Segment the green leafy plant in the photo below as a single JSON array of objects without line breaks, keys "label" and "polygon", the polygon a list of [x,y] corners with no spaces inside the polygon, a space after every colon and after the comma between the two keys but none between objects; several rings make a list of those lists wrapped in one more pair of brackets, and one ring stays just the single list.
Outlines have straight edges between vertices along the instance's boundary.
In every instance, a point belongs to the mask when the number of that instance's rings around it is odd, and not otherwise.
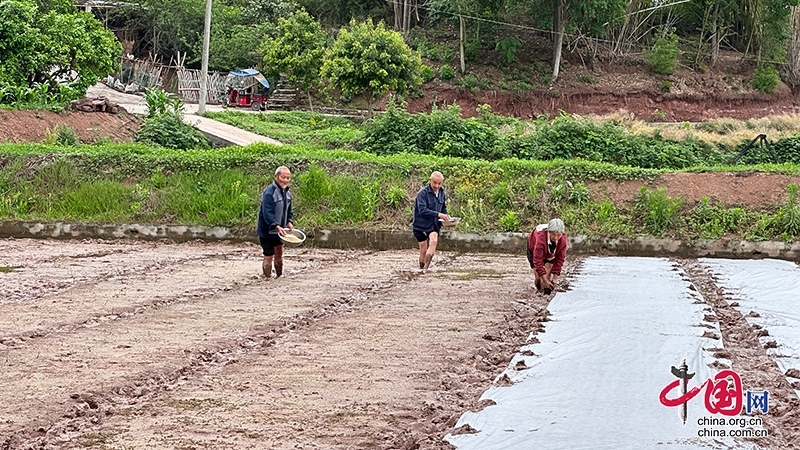
[{"label": "green leafy plant", "polygon": [[671,91],[672,85],[671,81],[667,80],[662,80],[660,83],[660,91],[664,93],[667,93]]},{"label": "green leafy plant", "polygon": [[453,79],[455,75],[454,69],[449,65],[447,64],[443,64],[439,69],[439,76],[442,81],[447,81]]},{"label": "green leafy plant", "polygon": [[583,205],[588,204],[591,198],[590,189],[582,183],[578,182],[573,184],[569,191],[568,195],[568,199],[572,204],[579,205]]},{"label": "green leafy plant", "polygon": [[192,149],[207,149],[211,147],[208,141],[203,134],[189,124],[184,123],[182,118],[178,113],[170,112],[166,112],[147,119],[136,133],[136,141],[146,143],[157,145],[167,148],[183,150]]},{"label": "green leafy plant", "polygon": [[424,64],[420,66],[420,76],[423,83],[431,82],[435,77],[435,71],[433,67]]},{"label": "green leafy plant", "polygon": [[513,198],[513,194],[510,185],[506,182],[501,182],[494,186],[490,191],[492,203],[496,208],[501,209],[506,209],[512,207]]},{"label": "green leafy plant", "polygon": [[522,224],[520,219],[517,214],[513,211],[508,210],[500,219],[500,227],[503,231],[510,232],[514,232],[519,230]]},{"label": "green leafy plant", "polygon": [[793,183],[788,185],[788,191],[789,195],[786,203],[778,212],[779,221],[784,235],[790,237],[795,237],[800,236],[800,208],[797,197],[798,193],[798,185]]},{"label": "green leafy plant", "polygon": [[370,221],[374,220],[375,214],[380,198],[380,186],[378,182],[373,182],[372,184],[365,186],[362,190],[362,196],[361,200],[362,206],[362,212],[363,216],[361,220]]},{"label": "green leafy plant", "polygon": [[511,64],[517,60],[516,56],[516,52],[518,48],[521,44],[520,40],[516,38],[506,38],[497,42],[496,45],[495,50],[499,52],[507,64]]},{"label": "green leafy plant", "polygon": [[388,191],[384,199],[387,206],[395,208],[402,206],[406,203],[406,191],[398,186],[392,186]]},{"label": "green leafy plant", "polygon": [[741,208],[724,208],[710,203],[708,198],[702,198],[699,204],[689,212],[686,218],[687,227],[690,232],[695,232],[699,237],[715,239],[720,237],[727,233],[733,233],[742,228],[750,219],[746,211]]},{"label": "green leafy plant", "polygon": [[461,88],[468,90],[473,93],[477,93],[478,79],[474,74],[468,73],[462,78],[460,84]]},{"label": "green leafy plant", "polygon": [[644,223],[647,230],[654,235],[661,235],[671,227],[675,225],[679,210],[683,202],[680,198],[674,198],[667,196],[664,188],[659,188],[651,192],[646,186],[642,187],[636,201],[637,207],[644,212]]},{"label": "green leafy plant", "polygon": [[594,75],[590,74],[582,74],[579,79],[583,82],[588,84],[593,85],[597,84],[598,80],[597,79]]},{"label": "green leafy plant", "polygon": [[677,67],[677,63],[680,52],[677,35],[673,32],[657,39],[653,47],[652,51],[646,54],[646,59],[652,70],[656,73],[668,75],[674,72]]},{"label": "green leafy plant", "polygon": [[332,195],[331,184],[327,172],[317,164],[312,162],[308,167],[306,171],[298,175],[296,190],[302,201],[314,202],[318,202],[323,198]]},{"label": "green leafy plant", "polygon": [[162,90],[146,87],[144,97],[148,107],[148,117],[153,117],[170,112],[170,106],[175,104],[174,102],[176,98],[175,95]]},{"label": "green leafy plant", "polygon": [[80,144],[79,139],[74,129],[64,124],[58,124],[52,132],[48,130],[45,133],[44,143],[52,145],[74,146]]},{"label": "green leafy plant", "polygon": [[598,222],[603,223],[611,219],[616,212],[616,209],[613,203],[607,198],[603,202],[597,205],[597,210],[595,214],[595,218]]},{"label": "green leafy plant", "polygon": [[777,69],[771,66],[762,65],[755,68],[753,82],[752,81],[753,87],[763,92],[768,93],[772,92],[778,86],[780,79]]}]

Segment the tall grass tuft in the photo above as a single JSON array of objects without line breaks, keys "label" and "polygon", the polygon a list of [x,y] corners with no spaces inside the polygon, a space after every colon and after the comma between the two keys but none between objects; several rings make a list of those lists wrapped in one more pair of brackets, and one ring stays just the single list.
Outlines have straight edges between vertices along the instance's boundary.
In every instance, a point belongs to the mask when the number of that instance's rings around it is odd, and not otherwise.
[{"label": "tall grass tuft", "polygon": [[796,184],[793,183],[788,185],[789,196],[785,205],[779,211],[780,223],[782,227],[782,231],[785,236],[792,237],[800,236],[800,207],[797,200],[798,188]]},{"label": "tall grass tuft", "polygon": [[653,191],[648,190],[646,186],[642,186],[640,193],[636,201],[638,208],[644,212],[644,223],[647,230],[654,235],[663,235],[666,230],[674,225],[678,216],[678,213],[683,202],[681,198],[675,198],[667,196],[664,188],[659,188]]}]

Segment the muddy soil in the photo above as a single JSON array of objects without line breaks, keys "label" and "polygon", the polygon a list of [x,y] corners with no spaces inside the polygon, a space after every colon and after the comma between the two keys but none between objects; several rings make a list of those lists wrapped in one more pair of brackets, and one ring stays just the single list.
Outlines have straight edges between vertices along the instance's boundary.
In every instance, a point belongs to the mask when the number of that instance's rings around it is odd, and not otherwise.
[{"label": "muddy soil", "polygon": [[[260,278],[260,249],[251,244],[203,243],[168,244],[121,241],[53,241],[10,239],[0,241],[0,406],[0,449],[167,449],[184,448],[251,449],[317,448],[440,449],[452,448],[441,439],[453,429],[460,414],[488,406],[477,399],[496,379],[532,332],[544,332],[550,297],[535,295],[526,259],[515,255],[442,253],[426,275],[417,271],[414,251],[325,250],[300,247],[287,250],[286,277],[266,281]],[[747,383],[771,389],[770,441],[757,443],[776,449],[800,445],[798,402],[744,320],[718,298],[712,279],[693,260],[682,263],[719,318],[733,365]],[[581,260],[570,259],[562,288],[580,272]]]},{"label": "muddy soil", "polygon": [[288,276],[270,281],[261,280],[259,250],[255,245],[185,244],[85,241],[0,240],[0,365],[0,449],[46,448],[264,448],[450,448],[442,439],[464,410],[484,407],[476,401],[527,337],[546,317],[547,297],[534,295],[524,257],[442,253],[424,276],[414,269],[414,252],[384,252],[289,249]]}]

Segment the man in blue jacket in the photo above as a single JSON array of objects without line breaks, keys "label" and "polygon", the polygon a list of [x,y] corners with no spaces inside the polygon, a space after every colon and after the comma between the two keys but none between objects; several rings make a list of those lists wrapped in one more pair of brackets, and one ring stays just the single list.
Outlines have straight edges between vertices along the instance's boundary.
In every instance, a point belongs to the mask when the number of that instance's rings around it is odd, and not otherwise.
[{"label": "man in blue jacket", "polygon": [[263,275],[270,280],[273,266],[273,258],[276,278],[282,276],[283,264],[283,243],[279,236],[285,236],[287,230],[293,230],[292,217],[292,196],[288,188],[291,178],[291,173],[287,167],[283,166],[276,169],[273,182],[262,193],[258,217],[257,232],[263,251],[264,258],[262,264]]},{"label": "man in blue jacket", "polygon": [[443,180],[443,174],[435,170],[429,178],[429,184],[421,189],[416,197],[412,227],[413,234],[419,244],[420,253],[419,258],[420,269],[427,270],[435,253],[441,226],[440,220],[449,221],[450,217],[447,212],[445,192],[442,188]]}]

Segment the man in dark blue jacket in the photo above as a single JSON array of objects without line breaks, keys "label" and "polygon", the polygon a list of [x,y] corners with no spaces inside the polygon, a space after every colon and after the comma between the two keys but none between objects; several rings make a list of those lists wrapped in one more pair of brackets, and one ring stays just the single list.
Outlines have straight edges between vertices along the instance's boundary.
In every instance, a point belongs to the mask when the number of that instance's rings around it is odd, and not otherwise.
[{"label": "man in dark blue jacket", "polygon": [[273,257],[276,278],[282,276],[283,262],[283,243],[279,236],[286,236],[286,230],[293,230],[292,217],[292,196],[288,188],[291,178],[291,173],[287,167],[282,166],[275,170],[274,179],[275,181],[264,190],[261,197],[261,202],[258,217],[257,232],[263,251],[264,258],[262,264],[264,277],[270,280],[273,266]]},{"label": "man in dark blue jacket", "polygon": [[416,197],[412,227],[413,234],[419,244],[420,253],[419,258],[420,269],[427,270],[435,253],[441,224],[440,220],[449,221],[450,217],[447,213],[445,192],[442,188],[443,180],[443,174],[435,170],[429,178],[429,184],[421,189]]}]

